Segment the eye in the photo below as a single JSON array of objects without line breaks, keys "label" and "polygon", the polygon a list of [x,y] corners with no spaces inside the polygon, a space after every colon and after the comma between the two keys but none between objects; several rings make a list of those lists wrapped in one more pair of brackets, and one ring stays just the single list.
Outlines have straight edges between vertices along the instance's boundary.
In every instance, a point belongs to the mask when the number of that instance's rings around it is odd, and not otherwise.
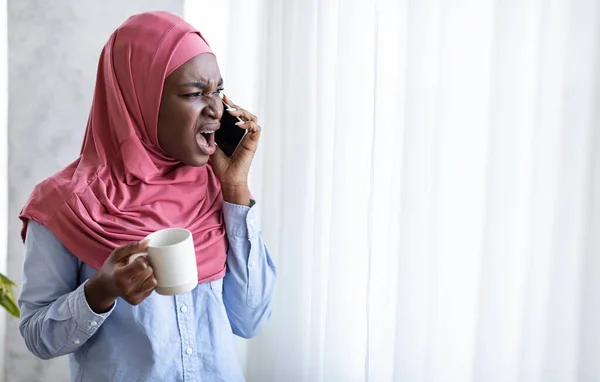
[{"label": "eye", "polygon": [[[207,96],[211,96],[209,94],[201,92],[192,92],[194,93],[190,93],[182,95],[182,97],[187,98],[195,98]],[[217,88],[212,94],[213,95],[215,95],[219,96],[224,91],[224,87],[219,87],[221,88]]]},{"label": "eye", "polygon": [[192,92],[194,93],[190,93],[182,95],[183,97],[188,98],[192,98],[201,97],[203,94],[200,92]]}]

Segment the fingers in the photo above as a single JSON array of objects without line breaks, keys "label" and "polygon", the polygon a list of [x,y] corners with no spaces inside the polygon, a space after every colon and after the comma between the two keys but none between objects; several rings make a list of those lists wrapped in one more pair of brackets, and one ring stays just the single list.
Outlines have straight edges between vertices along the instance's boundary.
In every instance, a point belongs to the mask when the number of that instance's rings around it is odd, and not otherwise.
[{"label": "fingers", "polygon": [[148,265],[145,259],[140,257],[129,264],[122,269],[119,276],[121,283],[121,287],[123,291],[123,299],[133,305],[138,305],[148,297],[157,286],[157,282],[152,267]]},{"label": "fingers", "polygon": [[157,285],[157,281],[154,274],[152,267],[148,266],[141,271],[135,274],[130,280],[132,287],[132,292],[138,294],[143,294],[154,289]]},{"label": "fingers", "polygon": [[144,252],[148,246],[148,242],[145,240],[142,241],[128,244],[128,245],[118,248],[111,254],[115,262],[119,262],[132,255],[137,253]]},{"label": "fingers", "polygon": [[153,291],[157,286],[157,281],[152,272],[145,280],[144,279],[140,285],[138,291],[142,294]]},{"label": "fingers", "polygon": [[131,283],[135,283],[141,280],[147,279],[148,275],[153,274],[153,269],[149,265],[147,261],[144,257],[139,257],[133,261],[129,264],[125,265],[120,271],[122,277],[127,280]]},{"label": "fingers", "polygon": [[236,149],[232,157],[233,160],[237,162],[241,160],[249,165],[257,150],[261,132],[260,126],[254,122],[249,121],[239,125],[239,126],[244,129],[248,130],[248,132],[242,139],[239,145]]},{"label": "fingers", "polygon": [[225,104],[230,106],[230,107],[238,109],[237,105],[236,105],[229,99],[227,95],[224,95],[223,100],[225,103]]},{"label": "fingers", "polygon": [[144,241],[132,243],[116,249],[111,254],[107,260],[110,265],[110,270],[111,278],[118,296],[133,305],[138,305],[150,295],[156,286],[156,279],[152,268],[149,264],[145,256],[140,256],[129,262],[131,256],[146,251],[148,243],[145,239]]},{"label": "fingers", "polygon": [[244,122],[237,122],[236,125],[243,129],[247,130],[251,133],[255,133],[260,132],[261,128],[256,122],[252,121],[246,121]]},{"label": "fingers", "polygon": [[251,113],[243,109],[240,109],[236,108],[234,109],[227,109],[226,111],[230,113],[232,116],[240,118],[243,121],[250,121],[257,122],[257,117]]},{"label": "fingers", "polygon": [[244,122],[249,121],[257,122],[257,117],[253,114],[242,108],[233,103],[227,96],[224,96],[224,101],[225,101],[227,105],[231,105],[232,109],[231,108],[226,110],[228,112],[232,115],[239,118],[243,120]]},{"label": "fingers", "polygon": [[261,131],[261,127],[257,123],[252,121],[249,121],[242,124],[237,125],[241,128],[248,130],[248,133],[244,137],[242,141],[243,146],[244,141],[248,141],[254,145],[245,148],[252,149],[253,152],[255,152],[257,147],[258,142],[260,138]]}]

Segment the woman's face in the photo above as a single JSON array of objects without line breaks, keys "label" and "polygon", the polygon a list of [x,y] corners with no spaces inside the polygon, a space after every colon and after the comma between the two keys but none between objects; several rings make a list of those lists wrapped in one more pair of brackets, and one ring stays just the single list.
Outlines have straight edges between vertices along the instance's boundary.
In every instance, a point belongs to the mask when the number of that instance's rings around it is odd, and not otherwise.
[{"label": "woman's face", "polygon": [[219,121],[223,112],[223,106],[219,94],[222,90],[222,80],[215,56],[209,53],[196,56],[185,63],[172,73],[165,79],[158,119],[158,138],[161,148],[170,156],[189,166],[201,166],[206,164],[216,148],[214,141],[214,131],[219,128]]}]

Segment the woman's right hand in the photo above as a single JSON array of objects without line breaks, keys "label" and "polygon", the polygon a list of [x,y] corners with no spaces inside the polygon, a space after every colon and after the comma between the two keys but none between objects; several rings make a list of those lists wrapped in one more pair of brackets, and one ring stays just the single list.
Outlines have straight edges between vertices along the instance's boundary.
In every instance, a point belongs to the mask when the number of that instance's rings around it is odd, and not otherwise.
[{"label": "woman's right hand", "polygon": [[130,255],[145,251],[147,247],[147,242],[140,242],[127,245],[114,250],[97,273],[89,279],[85,287],[85,293],[88,304],[95,313],[103,313],[109,311],[117,298],[120,297],[132,305],[138,305],[148,297],[156,287],[157,283],[152,269],[148,264],[145,257],[140,257],[129,263]]}]

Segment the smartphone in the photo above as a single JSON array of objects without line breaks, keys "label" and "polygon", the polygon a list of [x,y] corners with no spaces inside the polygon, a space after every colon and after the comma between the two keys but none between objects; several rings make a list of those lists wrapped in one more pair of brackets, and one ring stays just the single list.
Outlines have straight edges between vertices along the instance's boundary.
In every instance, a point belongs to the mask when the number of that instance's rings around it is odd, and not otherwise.
[{"label": "smartphone", "polygon": [[224,106],[223,114],[220,120],[220,128],[215,133],[215,141],[220,149],[230,158],[246,133],[246,130],[239,127],[234,124],[243,120],[233,116],[226,110],[231,107],[224,102],[222,99]]}]

